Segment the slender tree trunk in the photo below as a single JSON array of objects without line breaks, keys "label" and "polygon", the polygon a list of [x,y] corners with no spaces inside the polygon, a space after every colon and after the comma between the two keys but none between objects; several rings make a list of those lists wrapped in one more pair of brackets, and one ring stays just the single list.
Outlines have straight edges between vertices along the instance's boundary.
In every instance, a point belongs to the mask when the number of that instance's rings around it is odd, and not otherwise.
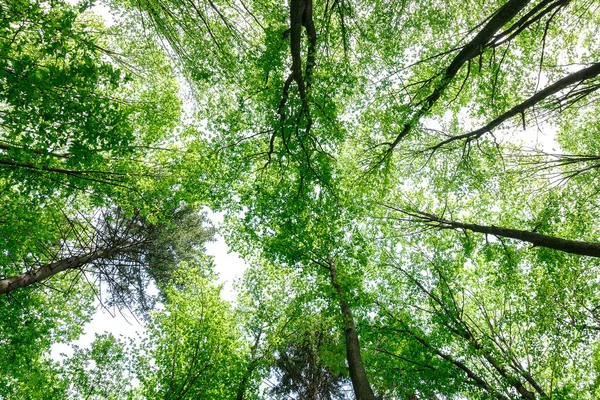
[{"label": "slender tree trunk", "polygon": [[245,395],[246,390],[252,374],[256,368],[257,364],[256,360],[251,360],[241,380],[237,390],[236,396],[236,400],[243,400]]},{"label": "slender tree trunk", "polygon": [[505,237],[531,243],[536,246],[544,247],[553,249],[568,253],[594,257],[600,257],[600,243],[569,240],[541,234],[536,232],[492,226],[464,223],[444,219],[431,214],[419,212],[411,213],[398,210],[413,217],[415,222],[420,222],[443,229],[457,229],[470,230],[474,232],[489,234],[500,237]]},{"label": "slender tree trunk", "polygon": [[[526,100],[500,115],[482,127],[473,131],[459,135],[451,137],[431,147],[430,150],[436,150],[454,141],[478,139],[485,134],[491,132],[492,130],[508,120],[518,115],[524,116],[524,112],[535,106],[539,103],[553,95],[574,85],[583,83],[584,81],[593,79],[600,75],[600,63],[595,63],[588,67],[566,76],[536,93]],[[599,89],[595,85],[589,88],[589,94]]]},{"label": "slender tree trunk", "polygon": [[256,337],[252,348],[251,353],[250,361],[242,378],[238,387],[236,395],[236,400],[243,400],[245,395],[246,390],[252,374],[258,365],[259,359],[256,357],[260,343],[260,340],[262,336],[262,327],[261,327]]},{"label": "slender tree trunk", "polygon": [[465,44],[446,69],[439,83],[428,97],[423,102],[421,107],[416,112],[410,121],[406,122],[402,130],[392,143],[388,143],[390,147],[389,152],[397,147],[401,140],[409,134],[411,130],[421,118],[427,114],[445,91],[451,84],[464,64],[481,54],[482,50],[489,45],[495,34],[507,23],[511,20],[531,2],[531,0],[510,0],[497,10],[484,26],[471,41]]},{"label": "slender tree trunk", "polygon": [[344,298],[342,289],[338,281],[336,268],[332,259],[328,262],[329,266],[331,282],[338,296],[342,315],[344,320],[344,330],[346,345],[346,351],[349,370],[354,392],[357,400],[374,400],[374,394],[367,377],[363,363],[360,349],[360,345],[355,324],[351,310],[348,303]]},{"label": "slender tree trunk", "polygon": [[2,279],[0,279],[0,294],[9,293],[13,291],[42,281],[63,271],[70,269],[75,269],[94,261],[101,259],[108,259],[114,257],[119,253],[133,248],[139,246],[142,242],[136,242],[123,245],[117,245],[107,248],[103,248],[79,255],[59,260],[42,266],[36,269],[32,270],[16,275]]}]

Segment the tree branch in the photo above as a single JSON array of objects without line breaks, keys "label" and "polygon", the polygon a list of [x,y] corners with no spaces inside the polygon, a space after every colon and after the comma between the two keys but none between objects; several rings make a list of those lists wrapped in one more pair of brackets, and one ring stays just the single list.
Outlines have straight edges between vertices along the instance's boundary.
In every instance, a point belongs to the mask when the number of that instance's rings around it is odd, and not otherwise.
[{"label": "tree branch", "polygon": [[390,208],[408,216],[407,221],[421,223],[440,229],[445,229],[468,230],[479,233],[489,234],[500,237],[504,237],[518,240],[530,243],[536,246],[548,248],[572,254],[582,255],[592,257],[600,257],[600,243],[571,240],[545,235],[535,232],[501,227],[464,223],[445,219],[435,215],[419,211],[409,211],[387,206]]},{"label": "tree branch", "polygon": [[463,65],[480,54],[481,50],[489,44],[498,30],[513,18],[529,4],[530,0],[510,0],[494,13],[493,17],[489,21],[475,37],[462,48],[446,69],[440,81],[409,121],[405,123],[401,131],[393,142],[389,143],[388,155],[394,150],[403,138],[407,136],[418,121],[431,110],[433,106],[452,82]]}]

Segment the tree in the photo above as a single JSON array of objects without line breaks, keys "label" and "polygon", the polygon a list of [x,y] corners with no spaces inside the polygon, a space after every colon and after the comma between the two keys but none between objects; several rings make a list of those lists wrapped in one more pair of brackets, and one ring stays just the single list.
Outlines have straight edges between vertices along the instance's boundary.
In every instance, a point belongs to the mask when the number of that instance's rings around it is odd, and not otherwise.
[{"label": "tree", "polygon": [[235,313],[242,335],[246,340],[248,348],[245,352],[243,361],[244,369],[237,387],[236,400],[241,400],[251,398],[258,393],[261,384],[269,385],[270,368],[273,364],[275,348],[291,334],[290,325],[302,315],[296,307],[299,301],[295,301],[297,289],[294,275],[263,262],[262,264],[250,265],[245,272],[242,280],[238,283]]},{"label": "tree", "polygon": [[[152,39],[144,37],[142,28],[127,15],[119,19],[120,23],[109,28],[90,12],[91,1],[72,6],[61,1],[0,1],[0,165],[0,205],[4,211],[0,223],[0,274],[3,284],[1,328],[7,349],[2,360],[2,398],[62,398],[64,386],[56,376],[58,367],[47,361],[50,346],[55,343],[68,343],[81,335],[83,325],[91,319],[93,294],[106,301],[104,305],[147,308],[145,290],[150,280],[166,281],[181,259],[187,259],[202,252],[202,244],[212,234],[193,223],[194,217],[181,215],[189,230],[179,230],[172,218],[184,197],[188,205],[194,204],[199,196],[179,193],[175,187],[185,175],[171,176],[171,172],[180,167],[181,158],[177,147],[169,143],[180,121],[181,109],[177,85],[168,58]],[[195,229],[197,240],[181,243]],[[126,220],[138,224],[133,230],[124,224]],[[105,283],[112,288],[106,297]]]},{"label": "tree", "polygon": [[[513,294],[510,271],[527,283],[525,288],[540,298],[556,297],[562,282],[574,280],[584,285],[586,294],[593,288],[574,278],[585,271],[568,255],[540,251],[537,258],[521,246],[436,231],[421,232],[410,220],[410,232],[398,229],[393,213],[380,209],[380,204],[442,216],[445,208],[480,217],[479,227],[510,226],[513,234],[539,242],[561,238],[570,243],[594,236],[597,229],[585,221],[597,213],[590,204],[575,213],[566,209],[583,204],[584,191],[542,193],[547,182],[541,177],[526,179],[502,165],[507,157],[519,158],[523,145],[501,143],[513,127],[549,126],[578,131],[578,115],[594,108],[597,92],[597,51],[593,45],[597,18],[577,1],[514,1],[492,3],[437,3],[325,2],[293,1],[288,5],[248,2],[238,9],[223,3],[170,2],[168,13],[150,1],[135,4],[170,44],[197,93],[198,103],[219,105],[199,111],[212,133],[215,158],[223,163],[220,184],[231,189],[214,204],[229,211],[229,242],[244,255],[264,258],[284,268],[298,268],[314,288],[314,297],[322,296],[345,317],[338,323],[350,330],[356,325],[356,341],[346,338],[350,370],[352,354],[359,354],[368,379],[353,382],[357,398],[366,386],[383,395],[411,397],[442,395],[543,397],[554,390],[557,394],[576,380],[576,369],[557,387],[554,379],[528,378],[518,370],[522,360],[510,368],[477,339],[443,335],[449,327],[462,334],[465,327],[445,301],[453,297],[445,288],[444,298],[428,295],[436,280],[423,284],[417,279],[398,280],[398,269],[387,264],[390,252],[412,267],[409,276],[432,275],[432,269],[418,257],[445,251],[461,262],[443,275],[450,283],[471,283],[467,290],[475,290],[478,274],[492,274],[495,268],[507,274],[493,281]],[[531,324],[545,327],[523,342],[523,348],[533,349],[534,337],[552,337],[557,326],[546,319],[541,303],[534,300],[518,305],[532,310]],[[394,291],[416,292],[438,305],[433,309],[404,309]],[[374,368],[379,362],[410,370],[411,391],[399,392],[403,382]],[[394,341],[386,326],[402,335],[407,353],[384,356],[378,341]],[[479,302],[500,312],[503,303],[500,293],[490,288],[467,307],[474,310]],[[487,375],[463,361],[475,359],[471,352],[478,352],[495,372]],[[591,304],[562,304],[564,313],[580,316]],[[486,326],[486,313],[468,313],[478,326]],[[209,70],[200,60],[204,51],[214,56]],[[541,232],[524,235],[542,220],[546,223]],[[557,279],[551,286],[544,286],[539,275]],[[455,226],[462,219],[442,221],[441,226]],[[553,209],[560,210],[556,222],[548,223]],[[439,380],[432,380],[431,370],[443,370]],[[563,261],[571,273],[555,271]],[[592,162],[596,150],[581,153]],[[402,322],[385,319],[388,310]],[[584,43],[582,52],[573,52],[576,43]],[[390,296],[379,299],[379,286]],[[382,320],[381,331],[369,327]],[[567,347],[576,348],[575,342],[564,339]],[[438,325],[438,319],[454,324]],[[300,34],[305,29],[307,45]]]},{"label": "tree", "polygon": [[[256,264],[251,264],[246,271],[238,289],[237,308],[239,321],[245,337],[252,345],[249,350],[248,368],[242,381],[245,385],[252,384],[268,388],[262,396],[277,398],[281,396],[319,398],[337,397],[344,395],[349,385],[345,364],[344,345],[340,340],[343,336],[343,330],[339,329],[337,309],[329,307],[327,296],[320,296],[314,292],[315,287],[306,284],[306,274],[294,268],[282,268],[276,264],[270,264],[263,260]],[[319,340],[318,346],[313,340]]]},{"label": "tree", "polygon": [[[182,161],[177,146],[169,143],[180,129],[181,103],[171,65],[165,54],[152,39],[144,36],[142,28],[125,14],[118,17],[119,24],[107,27],[88,10],[93,4],[85,1],[75,6],[61,2],[0,2],[0,9],[5,17],[0,24],[0,47],[3,55],[0,68],[0,134],[2,138],[0,145],[0,178],[3,188],[0,194],[0,205],[9,212],[0,224],[4,258],[16,264],[30,253],[41,259],[48,257],[38,252],[54,252],[50,244],[65,239],[60,231],[69,220],[92,219],[98,208],[120,208],[130,215],[136,213],[157,223],[183,201],[192,206],[202,195],[194,194],[181,184],[185,174],[172,175]],[[2,271],[3,275],[22,272],[24,265],[13,271]]]},{"label": "tree", "polygon": [[348,383],[343,375],[326,364],[325,356],[327,347],[332,345],[337,338],[326,330],[330,328],[327,323],[320,323],[314,319],[304,320],[304,327],[298,327],[294,335],[278,347],[272,369],[276,378],[275,386],[269,390],[273,398],[277,398],[297,396],[299,398],[312,400],[327,399],[345,399],[346,395],[344,386]]},{"label": "tree", "polygon": [[[336,1],[317,3],[308,0],[223,2],[142,0],[113,3],[140,19],[165,46],[195,94],[195,122],[170,131],[188,152],[143,152],[139,169],[97,158],[127,176],[125,184],[160,202],[162,210],[175,210],[182,199],[226,212],[226,237],[232,248],[256,263],[255,277],[277,283],[272,268],[289,271],[295,304],[288,314],[260,304],[265,288],[251,289],[244,306],[257,314],[245,317],[245,343],[239,346],[226,334],[218,341],[219,324],[229,328],[230,312],[204,281],[187,293],[184,286],[165,288],[177,305],[196,304],[192,292],[212,293],[203,304],[217,324],[196,325],[194,312],[182,316],[209,345],[203,347],[166,313],[154,324],[157,368],[149,373],[147,394],[205,394],[196,382],[229,382],[236,392],[215,385],[221,396],[243,397],[246,388],[256,388],[272,360],[264,356],[288,319],[303,311],[324,315],[325,332],[336,332],[346,351],[347,368],[356,398],[555,398],[597,396],[596,368],[598,332],[597,260],[593,257],[598,235],[597,179],[598,45],[598,15],[588,2],[575,0],[512,0],[489,2]],[[129,213],[142,208],[141,216],[159,220],[151,206],[137,207],[134,193],[89,180],[98,170],[82,170],[75,176],[101,199],[92,205],[118,204]],[[26,148],[29,159],[8,158],[12,169],[57,174],[65,149],[43,148],[52,162],[37,164],[40,148],[10,142],[16,155]],[[57,187],[24,178],[28,193],[50,193]],[[230,374],[206,361],[210,356],[221,362],[243,366]],[[151,121],[152,113],[131,111],[127,121]],[[28,203],[25,195],[9,201],[23,215]],[[6,239],[8,254],[28,255]],[[213,348],[243,349],[230,358]],[[530,137],[546,132],[547,143],[535,143]],[[39,206],[35,212],[42,219],[55,215]],[[15,25],[5,24],[5,39],[14,35]],[[57,209],[67,202],[66,192],[61,190]],[[306,359],[317,353],[298,346]],[[53,237],[52,231],[35,230],[46,239]],[[167,112],[171,128],[178,119]],[[9,103],[12,113],[18,114],[18,104]],[[79,132],[85,145],[90,132]],[[145,169],[150,159],[160,166]],[[35,54],[29,47],[18,54]]]},{"label": "tree", "polygon": [[132,354],[128,354],[126,346],[110,334],[97,335],[89,349],[83,349],[75,346],[73,355],[62,362],[61,368],[62,378],[68,388],[63,398],[74,399],[84,398],[93,399],[114,399],[131,398],[135,391],[132,380],[134,376],[130,363]]},{"label": "tree", "polygon": [[175,279],[175,287],[165,288],[165,309],[154,313],[148,328],[148,338],[143,347],[144,355],[138,362],[138,373],[144,398],[190,399],[195,398],[215,399],[235,398],[238,381],[241,377],[242,357],[242,342],[229,304],[220,298],[220,287],[214,285],[205,275],[207,271],[200,266],[179,269]]},{"label": "tree", "polygon": [[[375,332],[379,331],[381,362],[410,372],[402,389],[427,397],[434,394],[446,396],[462,393],[474,398],[543,398],[553,391],[556,396],[569,396],[576,392],[595,393],[594,384],[580,375],[587,369],[568,368],[558,375],[556,370],[565,358],[585,356],[591,350],[585,341],[595,335],[587,328],[576,310],[581,309],[581,299],[567,301],[560,293],[574,283],[570,271],[540,274],[540,268],[545,268],[543,261],[529,271],[519,269],[520,251],[498,245],[495,251],[488,249],[489,254],[452,260],[452,253],[430,254],[423,245],[421,252],[412,248],[411,264],[403,255],[401,264],[398,258],[390,258],[390,264],[400,275],[393,284],[397,289],[405,281],[405,293],[388,293],[395,298],[388,301],[385,293],[381,294],[379,320],[373,327]],[[411,380],[417,378],[430,384]],[[579,289],[586,284],[578,281]],[[575,390],[574,382],[581,386]]]},{"label": "tree", "polygon": [[[113,189],[121,187],[133,188],[131,177],[154,175],[146,158],[147,147],[156,144],[177,122],[179,116],[177,90],[172,78],[165,76],[169,65],[160,52],[150,49],[124,55],[119,52],[128,49],[119,28],[105,28],[101,22],[86,10],[92,5],[84,1],[80,6],[70,6],[62,2],[46,3],[19,1],[0,4],[4,17],[1,27],[2,67],[0,99],[3,105],[1,117],[3,181],[8,190],[19,181],[21,196],[28,192],[39,200],[67,196],[79,191],[89,190],[99,200]],[[134,74],[137,68],[144,69],[144,74],[155,72],[155,78],[149,79]]]},{"label": "tree", "polygon": [[109,288],[107,305],[117,305],[121,307],[137,306],[146,311],[151,308],[151,299],[145,294],[150,281],[161,288],[169,286],[169,281],[181,262],[196,263],[203,255],[205,242],[211,240],[214,230],[205,226],[205,215],[188,208],[184,207],[172,212],[171,220],[161,224],[152,224],[138,214],[128,217],[122,209],[103,210],[93,217],[82,216],[77,220],[72,220],[65,216],[59,229],[64,229],[59,240],[33,261],[31,265],[27,265],[27,260],[14,260],[15,268],[25,264],[28,271],[0,279],[0,294],[10,293],[14,291],[34,284],[38,285],[57,274],[72,270],[89,275],[89,280],[100,283],[104,282]]},{"label": "tree", "polygon": [[0,329],[4,350],[0,356],[0,398],[29,398],[50,399],[63,396],[65,388],[58,375],[59,368],[48,360],[48,352],[54,343],[68,343],[78,338],[82,333],[84,324],[91,320],[93,293],[80,276],[60,276],[52,282],[52,288],[43,285],[35,290],[16,291],[0,298],[0,305],[3,317]]}]

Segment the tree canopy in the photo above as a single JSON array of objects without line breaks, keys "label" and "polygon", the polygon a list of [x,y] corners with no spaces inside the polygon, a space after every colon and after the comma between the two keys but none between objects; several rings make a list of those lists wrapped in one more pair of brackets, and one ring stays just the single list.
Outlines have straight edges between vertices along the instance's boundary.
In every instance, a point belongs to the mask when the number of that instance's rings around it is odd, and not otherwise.
[{"label": "tree canopy", "polygon": [[[600,5],[589,0],[418,1],[314,0],[112,0],[103,4],[113,22],[95,16],[92,2],[68,3],[58,0],[0,1],[0,224],[1,341],[7,349],[0,357],[0,398],[162,398],[442,399],[592,399],[600,396],[600,246],[599,171]],[[91,349],[77,349],[69,360],[55,361],[46,356],[50,344],[76,339],[90,315],[93,296],[108,293],[107,305],[142,311],[147,330],[145,340],[126,344],[109,335],[99,336]],[[204,207],[226,215],[220,230],[230,249],[239,252],[249,266],[232,302],[225,301],[204,244],[214,233],[201,212]],[[147,296],[151,283],[159,288],[157,299]]]}]

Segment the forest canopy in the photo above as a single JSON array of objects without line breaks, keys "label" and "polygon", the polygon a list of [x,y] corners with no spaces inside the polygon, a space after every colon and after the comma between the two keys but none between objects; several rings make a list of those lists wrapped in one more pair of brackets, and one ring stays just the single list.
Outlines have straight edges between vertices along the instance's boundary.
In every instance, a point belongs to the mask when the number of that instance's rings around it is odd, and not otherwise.
[{"label": "forest canopy", "polygon": [[[342,0],[108,0],[104,1],[0,0],[0,316],[0,399],[490,399],[593,399],[600,396],[600,277],[600,161],[600,4],[593,0],[424,1]],[[98,307],[131,312],[145,328],[141,338],[128,341],[103,333],[87,348],[74,346],[71,355],[58,359],[49,356],[52,345],[76,341]],[[205,248],[217,233],[249,266],[235,286],[236,299],[224,300],[216,264]],[[223,224],[215,228],[206,210],[224,215]]]}]

